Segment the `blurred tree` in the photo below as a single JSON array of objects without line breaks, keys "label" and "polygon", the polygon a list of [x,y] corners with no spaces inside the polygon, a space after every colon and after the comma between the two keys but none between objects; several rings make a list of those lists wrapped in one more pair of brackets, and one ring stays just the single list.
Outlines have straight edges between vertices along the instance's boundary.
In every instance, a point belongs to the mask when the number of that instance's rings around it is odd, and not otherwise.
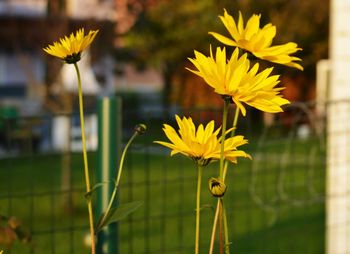
[{"label": "blurred tree", "polygon": [[[182,89],[181,85],[187,83],[185,79],[192,78],[183,70],[188,62],[187,57],[192,57],[194,49],[204,52],[208,52],[209,44],[218,45],[216,41],[208,35],[208,31],[217,31],[224,34],[228,33],[217,16],[223,14],[223,8],[227,9],[232,16],[238,18],[238,10],[242,11],[245,22],[254,12],[262,15],[261,26],[271,23],[277,26],[277,33],[274,44],[285,43],[291,41],[296,42],[304,50],[297,55],[303,59],[302,65],[306,68],[302,75],[306,75],[310,79],[314,79],[315,64],[319,59],[326,58],[328,53],[328,13],[329,5],[328,0],[323,0],[321,5],[319,0],[267,0],[263,1],[245,0],[232,1],[228,0],[184,0],[180,2],[175,0],[129,0],[129,7],[136,17],[135,25],[125,34],[123,39],[125,47],[129,53],[128,58],[139,66],[156,66],[161,72],[164,79],[164,100],[165,106],[171,98],[175,102],[179,103],[185,92],[190,98],[189,89]],[[298,71],[290,68],[276,66],[276,68],[291,76],[300,75]],[[203,101],[199,104],[205,103],[210,97],[201,95]],[[172,88],[171,83],[177,83],[177,87]],[[312,83],[307,81],[306,86]],[[195,94],[197,89],[192,89]]]},{"label": "blurred tree", "polygon": [[[193,49],[208,51],[209,47],[208,38],[208,29],[214,26],[218,13],[216,9],[213,10],[215,0],[184,0],[180,2],[173,0],[153,1],[149,2],[143,1],[143,6],[140,10],[136,21],[134,25],[129,32],[125,34],[124,41],[126,47],[137,66],[142,67],[150,65],[157,68],[161,71],[164,81],[164,105],[168,104],[169,99],[178,99],[177,96],[171,96],[171,85],[175,77],[184,73],[184,65],[187,61],[187,57],[193,56]],[[134,3],[139,1],[131,1]],[[180,78],[181,82],[184,81]]]},{"label": "blurred tree", "polygon": [[49,16],[61,16],[61,15],[65,16],[66,12],[65,14],[66,4],[66,0],[49,0],[47,4],[47,12]]}]

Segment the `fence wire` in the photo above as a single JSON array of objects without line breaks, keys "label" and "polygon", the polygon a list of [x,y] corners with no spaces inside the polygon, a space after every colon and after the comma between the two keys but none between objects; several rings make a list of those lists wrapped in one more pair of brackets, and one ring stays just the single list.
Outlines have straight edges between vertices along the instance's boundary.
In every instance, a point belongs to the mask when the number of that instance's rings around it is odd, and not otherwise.
[{"label": "fence wire", "polygon": [[[263,115],[252,110],[248,112],[248,116],[240,121],[237,132],[249,138],[249,144],[245,148],[252,156],[254,160],[240,160],[237,165],[230,166],[227,179],[228,191],[225,196],[227,205],[232,253],[325,253],[325,188],[326,164],[325,115],[318,113],[314,104],[296,103],[285,109],[284,113],[276,115]],[[26,118],[5,118],[0,120],[0,201],[1,229],[8,227],[9,218],[16,217],[25,233],[24,242],[18,240],[0,245],[9,254],[39,254],[88,253],[88,238],[87,211],[84,199],[84,182],[82,157],[77,148],[80,142],[75,133],[77,115],[68,116],[71,129],[68,133],[69,151],[56,147],[52,138],[57,116],[45,116]],[[148,125],[149,133],[141,137],[133,144],[127,157],[121,188],[120,203],[140,200],[144,202],[141,208],[119,223],[119,233],[115,240],[120,253],[136,254],[177,253],[190,253],[194,250],[195,199],[196,172],[192,161],[180,156],[169,157],[169,150],[153,144],[153,140],[166,140],[161,130],[163,122],[174,125],[173,112],[166,110],[138,113],[125,110],[123,114],[123,141],[129,138],[133,126],[142,121]],[[204,171],[202,220],[201,229],[201,253],[207,253],[216,200],[210,196],[206,186],[206,179],[216,175],[218,164],[212,163]],[[178,110],[179,114],[191,115],[196,123],[209,121],[221,112],[213,109]],[[89,158],[92,169],[97,164],[92,137]]]}]

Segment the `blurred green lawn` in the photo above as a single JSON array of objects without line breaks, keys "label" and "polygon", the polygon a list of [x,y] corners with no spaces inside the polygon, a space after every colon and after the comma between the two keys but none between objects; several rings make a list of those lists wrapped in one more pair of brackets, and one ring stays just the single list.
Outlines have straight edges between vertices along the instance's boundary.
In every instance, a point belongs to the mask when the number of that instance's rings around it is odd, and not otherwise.
[{"label": "blurred green lawn", "polygon": [[[283,141],[271,142],[262,146],[256,144],[248,146],[254,161],[241,159],[238,164],[230,167],[227,182],[228,190],[225,196],[229,222],[232,253],[277,253],[324,253],[325,216],[324,205],[325,172],[324,167],[324,156],[312,140],[296,141],[290,144]],[[178,156],[171,158],[167,155],[155,153],[151,148],[142,146],[131,150],[126,159],[125,169],[122,181],[120,203],[139,200],[144,201],[143,206],[131,216],[120,222],[119,247],[121,253],[192,253],[194,244],[195,196],[196,171],[191,160]],[[90,253],[82,241],[87,232],[87,211],[84,199],[84,180],[81,154],[72,154],[72,195],[71,212],[65,208],[64,201],[67,193],[61,193],[61,154],[52,154],[24,156],[0,160],[0,214],[18,217],[33,234],[32,243],[24,245],[17,242],[12,249],[12,254],[83,253]],[[207,253],[216,200],[207,192],[207,178],[216,175],[218,164],[212,163],[204,170],[202,200],[201,253]],[[89,153],[90,168],[95,168],[95,153]],[[313,151],[310,147],[317,147]]]}]

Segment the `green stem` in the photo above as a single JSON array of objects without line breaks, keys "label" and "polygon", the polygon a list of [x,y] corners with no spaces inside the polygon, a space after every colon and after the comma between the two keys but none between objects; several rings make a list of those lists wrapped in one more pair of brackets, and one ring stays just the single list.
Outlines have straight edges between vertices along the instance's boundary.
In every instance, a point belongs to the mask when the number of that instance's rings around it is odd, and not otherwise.
[{"label": "green stem", "polygon": [[224,205],[223,199],[221,198],[220,198],[222,210],[223,216],[224,235],[225,244],[224,246],[225,250],[225,254],[229,254],[230,252],[230,244],[228,234],[228,227],[227,218],[226,209]]},{"label": "green stem", "polygon": [[218,200],[216,210],[214,218],[213,226],[212,231],[210,245],[209,254],[213,254],[214,248],[214,244],[216,231],[218,219],[219,218],[220,208],[221,203],[220,202],[218,198]]},{"label": "green stem", "polygon": [[[224,165],[225,161],[224,154],[224,147],[226,132],[227,118],[229,105],[230,101],[229,102],[230,97],[225,97],[224,100],[223,114],[222,123],[222,130],[221,143],[220,164],[220,172],[219,178],[223,180],[224,172]],[[211,238],[210,247],[209,253],[212,254],[213,253],[215,236],[217,225],[219,219],[220,213],[220,200],[218,199],[215,215],[213,223]]]},{"label": "green stem", "polygon": [[[219,214],[219,248],[220,254],[223,254],[224,247],[223,246],[223,236],[222,232],[223,227],[222,223],[223,224],[222,216],[223,212],[223,207],[221,203],[221,208]],[[218,199],[221,200],[221,198]]]},{"label": "green stem", "polygon": [[114,189],[107,208],[100,222],[101,225],[103,225],[106,219],[109,212],[110,211],[115,200],[119,184],[122,173],[123,166],[126,153],[130,145],[137,136],[139,134],[136,130],[135,132],[129,140],[125,147],[123,151],[119,165],[117,176],[115,182],[115,184]]},{"label": "green stem", "polygon": [[224,101],[223,115],[222,126],[221,146],[220,163],[220,179],[223,179],[224,167],[224,160],[225,162],[224,153],[224,147],[226,131],[227,119],[229,103],[229,100],[225,98]]},{"label": "green stem", "polygon": [[199,250],[200,232],[200,207],[201,189],[202,170],[202,166],[201,166],[197,163],[198,178],[197,179],[197,186],[196,205],[196,226],[195,245],[195,254],[199,254]]},{"label": "green stem", "polygon": [[[80,118],[81,128],[82,144],[83,148],[83,152],[84,170],[86,187],[86,191],[88,194],[91,190],[89,171],[86,144],[85,130],[84,123],[83,101],[82,87],[80,73],[77,63],[73,63],[76,71],[78,82],[79,107]],[[94,228],[94,223],[93,210],[92,203],[91,199],[88,199],[87,201],[89,217],[90,234],[91,240],[91,254],[95,254],[96,248]]]},{"label": "green stem", "polygon": [[[230,250],[229,251],[229,246],[228,227],[226,211],[225,206],[224,208],[223,198],[219,198],[217,206],[213,225],[211,240],[210,249],[209,253],[212,254],[213,250],[215,234],[216,229],[218,221],[219,221],[219,212],[220,206],[222,210],[224,234],[225,242],[225,254],[229,254]],[[224,149],[224,140],[226,129],[227,114],[229,103],[227,100],[224,100],[225,104],[224,103],[223,118],[223,128],[221,144],[220,170],[220,176],[225,182],[226,174],[227,174],[228,162],[224,160],[224,152],[223,147]],[[238,121],[239,113],[239,109],[237,106],[236,109],[232,127],[233,129],[231,133],[231,137],[233,137],[234,136]]]},{"label": "green stem", "polygon": [[[227,117],[230,101],[231,98],[225,96],[224,101],[223,115],[222,128],[221,146],[220,163],[220,176],[219,176],[224,182],[225,172],[225,166],[223,165],[227,165],[227,161],[225,161],[224,154],[224,146],[226,134]],[[222,221],[222,208],[223,210],[222,203],[221,204],[221,208],[219,214],[219,218],[221,224]],[[221,244],[222,228],[220,225],[220,246]],[[218,220],[215,221],[217,222],[214,221],[214,224],[216,223],[217,225],[218,222]],[[217,226],[213,224],[213,232],[214,231],[214,225],[215,227]],[[221,198],[217,201],[219,202],[223,199]],[[220,209],[220,206],[217,206],[217,208],[219,207]],[[226,235],[225,238],[226,240]],[[220,248],[221,250],[221,245]]]},{"label": "green stem", "polygon": [[[229,233],[228,226],[227,218],[226,209],[224,205],[223,198],[220,198],[220,199],[222,203],[223,214],[223,218],[225,242],[225,254],[229,254],[230,252],[230,245],[228,233]],[[233,137],[235,135],[235,131],[237,127],[238,120],[239,114],[239,109],[236,105],[236,109],[232,127],[233,129],[231,133],[231,137]],[[225,163],[223,173],[223,179],[225,182],[226,175],[227,173],[228,163],[226,160]]]},{"label": "green stem", "polygon": [[[232,127],[233,129],[231,133],[231,137],[232,137],[236,134],[235,133],[237,126],[239,114],[239,109],[236,105],[236,109],[234,118]],[[225,180],[227,172],[228,164],[228,162],[226,161],[224,166],[223,173],[223,180]]]}]

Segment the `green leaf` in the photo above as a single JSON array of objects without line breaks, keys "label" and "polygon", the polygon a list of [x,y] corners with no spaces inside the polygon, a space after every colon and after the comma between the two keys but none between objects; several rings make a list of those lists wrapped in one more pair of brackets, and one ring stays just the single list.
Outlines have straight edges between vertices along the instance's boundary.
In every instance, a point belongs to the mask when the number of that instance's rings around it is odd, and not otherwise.
[{"label": "green leaf", "polygon": [[119,205],[118,207],[110,209],[107,213],[106,215],[102,214],[96,227],[96,233],[102,229],[105,226],[111,223],[119,221],[123,219],[131,213],[137,210],[143,203],[142,201],[133,201],[135,202],[131,202]]},{"label": "green leaf", "polygon": [[106,184],[113,182],[114,181],[105,181],[107,182],[103,182],[95,184],[90,191],[84,194],[85,198],[88,200],[92,199],[91,198],[91,197],[96,190]]}]

